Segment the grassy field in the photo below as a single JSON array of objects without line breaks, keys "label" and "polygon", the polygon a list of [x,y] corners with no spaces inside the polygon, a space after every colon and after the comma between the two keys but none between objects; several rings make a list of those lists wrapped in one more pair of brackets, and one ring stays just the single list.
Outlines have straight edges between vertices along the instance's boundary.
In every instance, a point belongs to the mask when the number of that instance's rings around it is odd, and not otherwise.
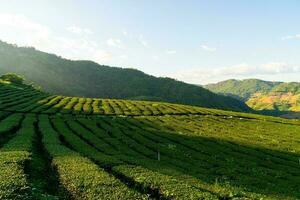
[{"label": "grassy field", "polygon": [[0,83],[0,199],[198,199],[300,199],[300,121],[252,114],[233,112],[174,104],[154,102],[83,98],[75,97],[52,96],[36,90],[29,86]]}]

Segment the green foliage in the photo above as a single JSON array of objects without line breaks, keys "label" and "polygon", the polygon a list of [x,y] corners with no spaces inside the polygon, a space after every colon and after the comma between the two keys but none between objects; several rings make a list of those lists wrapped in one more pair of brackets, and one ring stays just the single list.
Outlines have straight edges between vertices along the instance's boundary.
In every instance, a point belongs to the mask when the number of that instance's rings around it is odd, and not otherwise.
[{"label": "green foliage", "polygon": [[[29,184],[26,178],[26,174],[24,170],[25,164],[30,158],[31,143],[33,138],[33,122],[34,118],[28,116],[22,124],[22,128],[17,132],[17,136],[4,145],[0,151],[0,171],[1,169],[0,178],[0,199],[30,199],[31,193],[31,189]],[[4,121],[4,127],[8,128],[8,122],[12,121]],[[18,122],[18,116],[14,116]]]},{"label": "green foliage", "polygon": [[1,104],[0,108],[7,110],[14,111],[54,114],[60,113],[64,114],[68,113],[89,115],[93,114],[120,115],[127,115],[131,116],[138,115],[154,115],[177,114],[184,114],[205,112],[205,108],[194,107],[176,104],[164,103],[145,101],[128,101],[113,99],[104,99],[84,98],[57,96],[50,96],[34,89],[30,87],[17,89],[3,85],[0,88],[0,92],[4,93],[0,97]]},{"label": "green foliage", "polygon": [[300,96],[300,83],[292,82],[288,83],[264,81],[256,79],[246,79],[241,81],[237,80],[229,80],[217,83],[218,84],[210,84],[205,87],[209,89],[214,92],[224,94],[245,101],[247,105],[256,110],[262,110],[285,111],[292,111],[299,112],[300,110],[297,102]]},{"label": "green foliage", "polygon": [[237,98],[242,100],[245,101],[251,97],[254,93],[259,92],[265,93],[271,91],[273,87],[281,83],[279,82],[271,82],[255,79],[247,79],[240,81],[241,80],[230,79],[232,80],[228,80],[220,82],[219,83],[206,85],[205,87],[214,92],[223,94]]},{"label": "green foliage", "polygon": [[43,136],[43,143],[46,149],[49,153],[51,155],[53,164],[58,170],[61,183],[61,187],[66,189],[71,196],[76,199],[104,199],[102,200],[111,199],[145,199],[146,197],[128,188],[118,180],[103,170],[99,169],[93,162],[66,147],[60,142],[58,133],[53,129],[47,116],[41,116],[39,126]]},{"label": "green foliage", "polygon": [[6,73],[8,74],[5,74],[1,76],[0,75],[0,79],[5,80],[3,81],[8,81],[12,83],[19,84],[23,84],[24,80],[24,78],[16,74],[10,73]]},{"label": "green foliage", "polygon": [[27,86],[13,87],[0,83],[0,106],[4,113],[0,112],[0,199],[217,199],[300,199],[300,180],[299,164],[300,150],[300,121],[259,115],[159,102],[85,98],[58,96],[50,96]]},{"label": "green foliage", "polygon": [[281,92],[286,93],[290,92],[294,94],[299,94],[300,92],[300,83],[292,82],[290,83],[282,83],[272,88],[272,92]]}]

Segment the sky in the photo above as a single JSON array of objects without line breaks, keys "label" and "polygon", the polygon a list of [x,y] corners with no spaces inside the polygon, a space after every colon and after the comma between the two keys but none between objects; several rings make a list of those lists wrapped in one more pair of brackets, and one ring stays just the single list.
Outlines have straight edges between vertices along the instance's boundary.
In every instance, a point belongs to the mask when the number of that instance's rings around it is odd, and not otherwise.
[{"label": "sky", "polygon": [[255,78],[274,81],[300,81],[300,0],[200,0],[58,0],[0,0],[0,40],[22,46],[32,46],[40,50],[58,55],[72,60],[91,60],[106,65],[138,69],[152,75],[166,77],[170,77],[193,84],[206,84],[234,78],[236,79]]}]

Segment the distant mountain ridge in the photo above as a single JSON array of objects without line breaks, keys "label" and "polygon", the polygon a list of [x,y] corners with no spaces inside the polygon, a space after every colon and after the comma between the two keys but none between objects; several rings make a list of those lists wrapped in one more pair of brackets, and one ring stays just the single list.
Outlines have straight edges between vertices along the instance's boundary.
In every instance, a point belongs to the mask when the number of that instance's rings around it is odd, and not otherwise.
[{"label": "distant mountain ridge", "polygon": [[225,95],[237,98],[244,101],[247,105],[256,110],[266,110],[300,112],[300,83],[296,82],[291,82],[287,83],[283,82],[277,82],[265,81],[257,79],[253,79],[237,80],[232,79],[224,81],[214,84],[209,84],[204,87],[214,92]]},{"label": "distant mountain ridge", "polygon": [[24,76],[26,80],[40,86],[47,92],[61,95],[106,98],[130,99],[163,101],[167,102],[176,103],[238,111],[252,111],[245,103],[232,98],[215,94],[204,88],[182,82],[168,78],[160,78],[149,75],[134,69],[127,69],[100,65],[91,61],[74,61],[65,59],[55,55],[42,52],[30,47],[18,47],[4,42],[0,42],[0,74],[12,72]]}]

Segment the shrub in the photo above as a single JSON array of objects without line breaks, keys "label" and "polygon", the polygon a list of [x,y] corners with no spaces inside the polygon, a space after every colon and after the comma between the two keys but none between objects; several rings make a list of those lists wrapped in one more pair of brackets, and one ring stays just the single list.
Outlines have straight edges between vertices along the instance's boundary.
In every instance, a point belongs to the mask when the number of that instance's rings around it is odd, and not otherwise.
[{"label": "shrub", "polygon": [[0,79],[5,80],[3,81],[8,81],[12,83],[21,84],[23,84],[24,80],[24,78],[16,74],[10,73],[6,73],[8,74],[5,74],[1,76],[0,75]]}]

